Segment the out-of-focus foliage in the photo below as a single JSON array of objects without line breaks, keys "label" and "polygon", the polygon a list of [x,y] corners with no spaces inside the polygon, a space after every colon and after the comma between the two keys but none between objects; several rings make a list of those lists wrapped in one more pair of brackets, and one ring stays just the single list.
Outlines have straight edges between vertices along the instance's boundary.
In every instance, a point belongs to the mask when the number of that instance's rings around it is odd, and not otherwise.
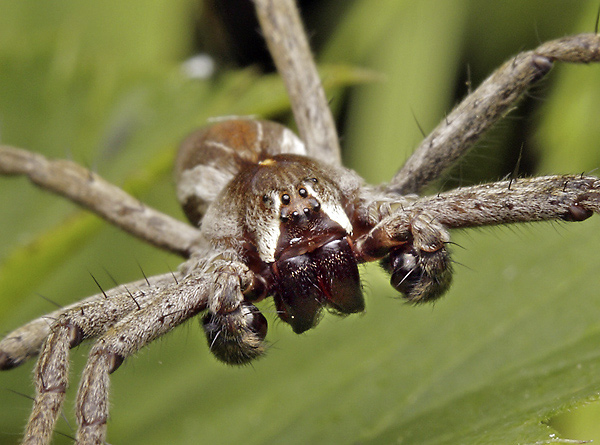
[{"label": "out-of-focus foliage", "polygon": [[[187,324],[127,361],[112,377],[112,407],[108,441],[112,443],[329,443],[333,442],[472,443],[543,443],[557,437],[545,421],[555,414],[596,396],[600,387],[600,241],[598,216],[582,224],[538,224],[516,229],[496,228],[454,234],[455,284],[445,299],[433,306],[413,308],[400,303],[377,266],[363,267],[368,313],[340,320],[328,314],[318,328],[298,337],[275,319],[271,303],[265,303],[273,346],[268,357],[245,369],[227,368],[212,359],[196,321]],[[179,140],[211,116],[239,114],[276,115],[286,110],[285,94],[277,78],[251,69],[223,69],[207,80],[187,80],[179,67],[192,50],[192,18],[203,9],[189,0],[145,2],[0,1],[0,142],[79,161],[163,211],[180,217],[168,168]],[[320,24],[309,32],[318,46],[334,107],[341,111],[342,144],[346,161],[373,183],[387,181],[421,139],[419,124],[427,133],[466,91],[467,66],[474,86],[510,55],[564,34],[593,30],[597,3],[542,0],[525,2],[355,0],[322,2],[308,22]],[[64,305],[97,291],[90,272],[104,285],[140,278],[139,263],[148,275],[176,268],[179,260],[147,246],[20,179],[0,179],[0,325],[2,333],[55,308],[38,294]],[[585,172],[600,166],[600,66],[572,67],[560,66],[440,185],[497,179],[512,171],[518,150],[523,146],[527,172]],[[15,443],[28,415],[30,400],[7,389],[31,395],[31,363],[0,375],[0,443]],[[88,347],[74,349],[73,383],[59,432],[70,434],[74,421],[72,401]],[[361,80],[364,73],[339,64],[367,67],[379,73],[375,82],[344,92],[341,87]],[[573,439],[590,439],[568,428],[563,417],[557,425]],[[54,443],[68,443],[70,439],[57,435]]]}]

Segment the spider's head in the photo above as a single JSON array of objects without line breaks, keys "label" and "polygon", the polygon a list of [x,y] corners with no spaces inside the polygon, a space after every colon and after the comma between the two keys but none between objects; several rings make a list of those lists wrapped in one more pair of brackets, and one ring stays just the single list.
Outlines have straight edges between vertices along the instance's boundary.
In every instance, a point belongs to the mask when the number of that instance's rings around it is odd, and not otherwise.
[{"label": "spider's head", "polygon": [[296,333],[300,333],[316,325],[323,308],[327,307],[338,313],[345,314],[364,311],[364,306],[356,260],[351,247],[353,228],[344,206],[347,199],[342,193],[323,165],[306,157],[288,154],[270,157],[243,171],[232,183],[237,192],[243,191],[246,201],[241,207],[244,230],[249,248],[259,258],[260,266],[253,269],[261,272],[270,284],[270,291],[273,295],[280,318],[290,324]]},{"label": "spider's head", "polygon": [[343,198],[335,182],[331,180],[321,165],[303,156],[289,155],[278,155],[264,160],[248,171],[248,175],[240,174],[240,179],[247,184],[244,224],[261,260],[265,263],[270,263],[310,252],[333,240],[352,235],[353,227],[343,207]]}]

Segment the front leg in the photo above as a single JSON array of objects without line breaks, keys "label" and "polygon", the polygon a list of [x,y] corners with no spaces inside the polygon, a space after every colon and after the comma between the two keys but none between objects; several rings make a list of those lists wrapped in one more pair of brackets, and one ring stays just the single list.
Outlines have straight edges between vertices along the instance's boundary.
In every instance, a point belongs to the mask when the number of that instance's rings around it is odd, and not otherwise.
[{"label": "front leg", "polygon": [[56,421],[61,410],[68,384],[69,370],[69,349],[79,345],[82,341],[102,335],[121,319],[131,313],[135,313],[145,307],[164,289],[173,287],[178,276],[169,274],[123,285],[99,294],[33,321],[11,333],[0,342],[0,369],[17,366],[40,350],[40,356],[34,371],[36,391],[32,412],[25,431],[23,443],[32,444],[40,444],[49,443]]},{"label": "front leg", "polygon": [[76,413],[79,426],[77,433],[77,444],[105,444],[106,426],[108,418],[109,375],[117,369],[126,359],[146,345],[207,308],[208,293],[212,276],[200,273],[192,274],[169,286],[156,291],[148,305],[132,311],[100,336],[92,348],[82,375],[77,398]]},{"label": "front leg", "polygon": [[505,181],[460,189],[413,201],[399,200],[400,205],[380,204],[383,208],[396,207],[388,214],[382,213],[380,221],[365,235],[357,240],[356,251],[365,260],[384,258],[383,265],[392,275],[392,285],[412,302],[424,302],[440,297],[449,287],[451,280],[451,262],[446,246],[449,240],[448,229],[550,220],[583,221],[595,213],[600,213],[600,179],[594,177],[572,176],[553,176]]},{"label": "front leg", "polygon": [[600,213],[600,179],[591,176],[575,175],[551,176],[519,179],[463,188],[423,199],[414,207],[428,211],[442,224],[449,228],[463,228],[503,224],[551,220],[582,221],[592,216],[593,213]]},{"label": "front leg", "polygon": [[104,444],[108,414],[109,374],[115,371],[126,359],[146,345],[192,317],[207,309],[208,313],[204,318],[203,323],[212,352],[220,359],[230,364],[243,364],[263,354],[267,323],[263,316],[247,299],[264,297],[261,279],[255,279],[254,274],[230,252],[213,253],[208,259],[192,258],[182,266],[182,272],[186,274],[185,278],[169,287],[157,292],[149,304],[129,314],[102,335],[94,345],[83,373],[78,393],[76,413],[79,425],[76,443],[85,444]]}]

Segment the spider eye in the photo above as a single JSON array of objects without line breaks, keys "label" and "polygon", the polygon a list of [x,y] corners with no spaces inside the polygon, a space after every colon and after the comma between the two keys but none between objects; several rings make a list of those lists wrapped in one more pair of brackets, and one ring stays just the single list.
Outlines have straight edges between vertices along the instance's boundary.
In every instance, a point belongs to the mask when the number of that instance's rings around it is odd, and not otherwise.
[{"label": "spider eye", "polygon": [[262,199],[264,203],[268,203],[270,200],[269,196],[265,194],[266,195],[263,195]]},{"label": "spider eye", "polygon": [[291,200],[290,196],[286,193],[281,196],[281,202],[285,205],[286,205],[290,204]]},{"label": "spider eye", "polygon": [[308,196],[308,193],[306,189],[304,188],[300,188],[298,191],[300,197],[305,198]]},{"label": "spider eye", "polygon": [[316,184],[317,182],[318,184],[318,179],[315,177],[311,178],[309,180]]}]

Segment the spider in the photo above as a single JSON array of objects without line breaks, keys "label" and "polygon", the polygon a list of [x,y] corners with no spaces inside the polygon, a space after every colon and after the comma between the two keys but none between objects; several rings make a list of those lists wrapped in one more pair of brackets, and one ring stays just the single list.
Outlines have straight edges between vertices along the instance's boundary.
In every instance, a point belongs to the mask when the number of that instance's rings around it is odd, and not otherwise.
[{"label": "spider", "polygon": [[[415,195],[457,159],[529,86],[547,74],[554,61],[595,62],[600,60],[600,40],[597,35],[581,35],[557,40],[511,59],[450,114],[426,140],[389,184],[378,187],[367,186],[355,173],[339,166],[339,154],[321,89],[311,91],[310,76],[296,76],[278,51],[276,38],[270,41],[278,69],[290,84],[291,96],[306,98],[307,106],[296,99],[294,110],[304,142],[282,126],[269,122],[240,119],[223,121],[192,135],[183,145],[176,165],[180,199],[194,227],[182,224],[139,203],[89,171],[67,162],[49,162],[38,155],[6,147],[0,154],[0,167],[4,174],[25,174],[41,185],[86,206],[133,234],[188,258],[176,273],[152,277],[105,291],[32,322],[7,335],[0,345],[0,363],[3,369],[14,368],[33,355],[41,354],[35,371],[37,395],[24,441],[49,442],[67,384],[69,349],[87,339],[96,339],[83,375],[77,400],[78,443],[103,443],[108,415],[108,375],[116,370],[127,357],[187,319],[201,314],[209,346],[218,359],[231,364],[244,364],[264,354],[267,322],[253,303],[272,295],[279,317],[299,333],[316,326],[324,309],[344,315],[364,310],[357,263],[380,260],[391,275],[391,284],[413,304],[436,300],[449,288],[452,275],[448,229],[543,220],[583,221],[600,210],[600,179],[579,175],[507,180],[421,198]],[[273,4],[257,2],[267,38],[287,30],[292,38],[300,34],[294,24],[282,27],[277,21],[295,17],[292,11],[264,11]]]}]

